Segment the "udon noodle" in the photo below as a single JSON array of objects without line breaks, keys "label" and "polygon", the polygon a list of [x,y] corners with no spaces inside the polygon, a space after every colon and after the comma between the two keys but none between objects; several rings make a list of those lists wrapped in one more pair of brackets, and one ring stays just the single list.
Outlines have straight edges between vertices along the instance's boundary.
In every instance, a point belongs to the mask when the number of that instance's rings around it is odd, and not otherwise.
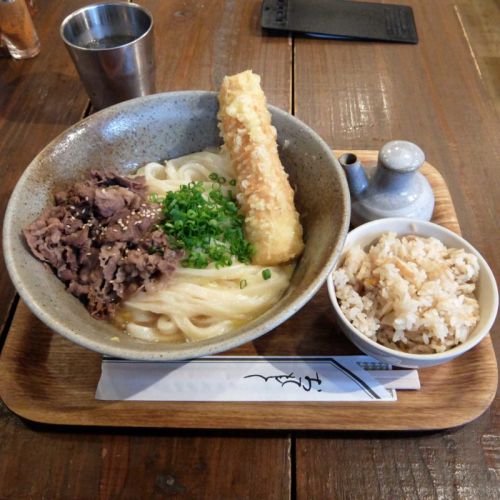
[{"label": "udon noodle", "polygon": [[[217,268],[211,263],[206,269],[197,269],[180,267],[169,280],[155,291],[139,292],[124,302],[114,321],[124,328],[129,335],[147,341],[167,341],[172,342],[197,341],[229,332],[257,317],[279,300],[289,285],[294,265],[264,266],[244,264],[233,260],[232,266]],[[177,191],[181,185],[200,180],[209,188],[214,182],[208,177],[214,173],[229,180],[236,177],[227,153],[218,151],[205,151],[166,161],[164,165],[157,163],[150,163],[140,169],[137,174],[144,175],[150,192],[162,196],[169,191]],[[264,281],[262,273],[266,268],[270,270],[270,278]],[[231,189],[231,185],[225,184],[221,190]]]}]

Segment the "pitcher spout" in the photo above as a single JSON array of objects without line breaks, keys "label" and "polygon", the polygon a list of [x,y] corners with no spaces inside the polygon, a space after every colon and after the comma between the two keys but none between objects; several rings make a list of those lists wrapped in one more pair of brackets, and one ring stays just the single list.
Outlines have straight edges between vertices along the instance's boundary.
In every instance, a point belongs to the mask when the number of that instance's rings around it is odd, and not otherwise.
[{"label": "pitcher spout", "polygon": [[363,167],[355,154],[351,153],[346,153],[339,157],[339,162],[345,172],[351,196],[358,197],[368,188],[368,179]]}]

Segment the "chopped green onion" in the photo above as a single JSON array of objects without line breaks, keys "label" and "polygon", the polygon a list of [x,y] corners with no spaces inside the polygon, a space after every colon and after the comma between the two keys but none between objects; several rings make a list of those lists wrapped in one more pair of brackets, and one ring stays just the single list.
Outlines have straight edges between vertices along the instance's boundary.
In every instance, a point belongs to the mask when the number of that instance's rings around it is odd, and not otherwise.
[{"label": "chopped green onion", "polygon": [[236,179],[232,179],[229,181],[229,185],[234,186],[236,186]]},{"label": "chopped green onion", "polygon": [[213,172],[209,174],[209,179],[213,181],[219,185],[219,187],[227,182],[226,178],[222,176],[219,176],[217,173]]},{"label": "chopped green onion", "polygon": [[217,268],[232,265],[233,256],[242,263],[250,263],[255,248],[245,239],[243,229],[244,217],[240,214],[231,192],[225,195],[220,188],[225,179],[214,173],[209,176],[217,184],[206,190],[202,182],[192,182],[186,185],[182,185],[178,191],[168,192],[163,200],[161,200],[163,217],[159,225],[167,235],[170,245],[174,248],[184,250],[185,256],[182,262],[183,267],[198,268],[205,268],[212,261]]},{"label": "chopped green onion", "polygon": [[267,280],[271,278],[271,270],[267,268],[262,271],[262,276],[264,280]]},{"label": "chopped green onion", "polygon": [[150,196],[152,203],[161,203],[162,201],[159,197],[157,193],[152,193]]},{"label": "chopped green onion", "polygon": [[240,289],[244,289],[247,285],[247,281],[244,279],[243,278],[240,282]]}]

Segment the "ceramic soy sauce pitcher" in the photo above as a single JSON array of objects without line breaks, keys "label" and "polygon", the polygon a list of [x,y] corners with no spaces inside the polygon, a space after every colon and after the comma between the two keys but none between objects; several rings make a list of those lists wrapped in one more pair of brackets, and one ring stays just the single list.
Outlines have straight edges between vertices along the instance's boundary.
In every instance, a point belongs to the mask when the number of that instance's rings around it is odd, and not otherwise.
[{"label": "ceramic soy sauce pitcher", "polygon": [[352,198],[351,222],[355,226],[376,219],[390,217],[404,217],[423,220],[431,220],[434,206],[434,195],[431,187],[426,178],[418,171],[425,161],[425,156],[422,150],[416,145],[408,141],[397,140],[386,143],[381,149],[378,156],[378,162],[376,168],[364,168],[354,153],[346,153],[338,159],[346,174]]}]

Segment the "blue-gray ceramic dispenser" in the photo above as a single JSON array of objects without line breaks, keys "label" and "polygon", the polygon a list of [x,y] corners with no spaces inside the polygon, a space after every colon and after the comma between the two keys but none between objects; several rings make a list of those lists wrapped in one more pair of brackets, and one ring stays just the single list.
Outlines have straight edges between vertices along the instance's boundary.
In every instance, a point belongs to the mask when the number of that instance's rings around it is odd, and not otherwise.
[{"label": "blue-gray ceramic dispenser", "polygon": [[422,150],[416,145],[408,141],[396,140],[384,145],[379,152],[377,166],[373,168],[364,168],[353,153],[346,153],[338,159],[346,174],[352,197],[351,222],[354,226],[376,219],[390,217],[404,217],[423,220],[431,220],[434,206],[434,195],[431,187],[426,178],[418,171],[425,161],[425,156]]}]

